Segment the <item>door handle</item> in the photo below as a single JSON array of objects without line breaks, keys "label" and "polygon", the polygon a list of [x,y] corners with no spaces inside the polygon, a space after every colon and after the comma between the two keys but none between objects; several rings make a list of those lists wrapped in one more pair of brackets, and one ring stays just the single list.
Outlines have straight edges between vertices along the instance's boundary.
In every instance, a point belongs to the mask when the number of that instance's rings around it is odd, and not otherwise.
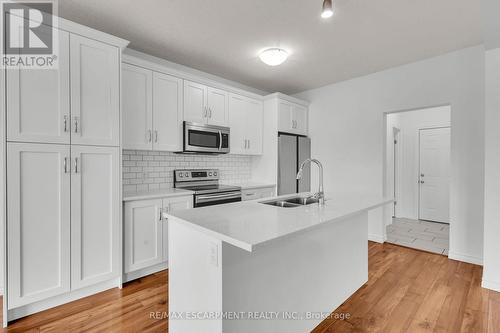
[{"label": "door handle", "polygon": [[212,110],[210,106],[209,109],[209,118],[212,118]]},{"label": "door handle", "polygon": [[159,142],[158,141],[158,132],[156,129],[154,132],[155,139],[155,143]]},{"label": "door handle", "polygon": [[219,133],[219,150],[223,149],[222,148],[222,134],[220,130],[218,131]]},{"label": "door handle", "polygon": [[80,132],[79,123],[79,117],[75,116],[74,119],[74,133],[78,133]]},{"label": "door handle", "polygon": [[68,157],[64,157],[63,168],[64,166],[64,173],[68,173],[67,164]]},{"label": "door handle", "polygon": [[161,208],[159,208],[159,221],[160,223],[163,219],[163,209]]},{"label": "door handle", "polygon": [[422,180],[419,182],[422,184],[426,183]]},{"label": "door handle", "polygon": [[77,174],[79,172],[78,167],[78,157],[75,157],[74,162],[74,173]]},{"label": "door handle", "polygon": [[206,105],[204,108],[204,116],[202,117],[207,118],[208,114],[208,111]]},{"label": "door handle", "polygon": [[152,140],[152,132],[153,131],[149,130],[147,132],[147,141],[149,144]]},{"label": "door handle", "polygon": [[64,128],[64,132],[67,132],[68,130],[67,126],[68,120],[68,116],[66,115],[64,115],[63,120]]},{"label": "door handle", "polygon": [[251,146],[251,142],[248,138],[247,142],[248,140],[248,148],[249,150]]}]

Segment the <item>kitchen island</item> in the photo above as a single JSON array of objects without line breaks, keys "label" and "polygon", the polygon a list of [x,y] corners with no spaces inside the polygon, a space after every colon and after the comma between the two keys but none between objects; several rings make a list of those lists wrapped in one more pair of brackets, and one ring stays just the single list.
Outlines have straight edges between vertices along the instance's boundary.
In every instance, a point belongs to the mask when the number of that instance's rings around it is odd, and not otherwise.
[{"label": "kitchen island", "polygon": [[179,211],[168,216],[169,252],[169,333],[222,332],[309,332],[368,280],[368,211],[392,202],[392,199],[379,197],[327,197],[325,205],[313,204],[287,208],[263,204],[269,200],[258,200]]}]

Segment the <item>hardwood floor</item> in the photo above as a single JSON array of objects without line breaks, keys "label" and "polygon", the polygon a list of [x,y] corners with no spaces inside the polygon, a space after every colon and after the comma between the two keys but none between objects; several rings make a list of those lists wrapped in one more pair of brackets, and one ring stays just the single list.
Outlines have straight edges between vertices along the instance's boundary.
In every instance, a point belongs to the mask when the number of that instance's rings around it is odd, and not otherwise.
[{"label": "hardwood floor", "polygon": [[[500,332],[500,294],[480,288],[482,267],[450,260],[443,256],[388,244],[369,243],[369,281],[334,312],[351,315],[348,319],[342,320],[331,319],[323,321],[312,333],[372,332]],[[150,318],[152,312],[163,312],[167,310],[167,290],[168,276],[166,272],[161,272],[130,283],[121,290],[114,289],[19,320],[11,324],[8,329],[0,332],[167,332],[167,320],[163,318]]]}]

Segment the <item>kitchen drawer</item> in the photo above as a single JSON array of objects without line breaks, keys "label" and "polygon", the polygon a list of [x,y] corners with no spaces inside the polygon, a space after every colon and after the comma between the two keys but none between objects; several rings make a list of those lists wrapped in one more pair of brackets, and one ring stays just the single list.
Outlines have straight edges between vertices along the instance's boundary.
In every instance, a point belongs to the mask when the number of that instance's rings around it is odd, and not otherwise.
[{"label": "kitchen drawer", "polygon": [[268,187],[264,188],[242,189],[242,201],[246,201],[264,198],[271,197],[275,195],[275,192],[274,187]]}]

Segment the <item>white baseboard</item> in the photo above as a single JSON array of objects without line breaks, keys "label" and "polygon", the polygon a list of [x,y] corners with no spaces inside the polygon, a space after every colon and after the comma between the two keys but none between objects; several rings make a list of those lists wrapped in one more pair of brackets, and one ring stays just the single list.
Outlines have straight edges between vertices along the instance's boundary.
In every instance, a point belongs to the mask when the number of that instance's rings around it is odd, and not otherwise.
[{"label": "white baseboard", "polygon": [[459,253],[452,251],[450,251],[448,257],[451,259],[464,262],[478,265],[482,266],[483,264],[483,260],[482,258],[464,254]]},{"label": "white baseboard", "polygon": [[371,241],[383,244],[385,241],[384,236],[382,235],[369,234],[368,236],[368,240]]},{"label": "white baseboard", "polygon": [[489,280],[487,280],[483,278],[482,283],[482,287],[488,289],[498,292],[500,292],[500,282],[496,282]]}]

